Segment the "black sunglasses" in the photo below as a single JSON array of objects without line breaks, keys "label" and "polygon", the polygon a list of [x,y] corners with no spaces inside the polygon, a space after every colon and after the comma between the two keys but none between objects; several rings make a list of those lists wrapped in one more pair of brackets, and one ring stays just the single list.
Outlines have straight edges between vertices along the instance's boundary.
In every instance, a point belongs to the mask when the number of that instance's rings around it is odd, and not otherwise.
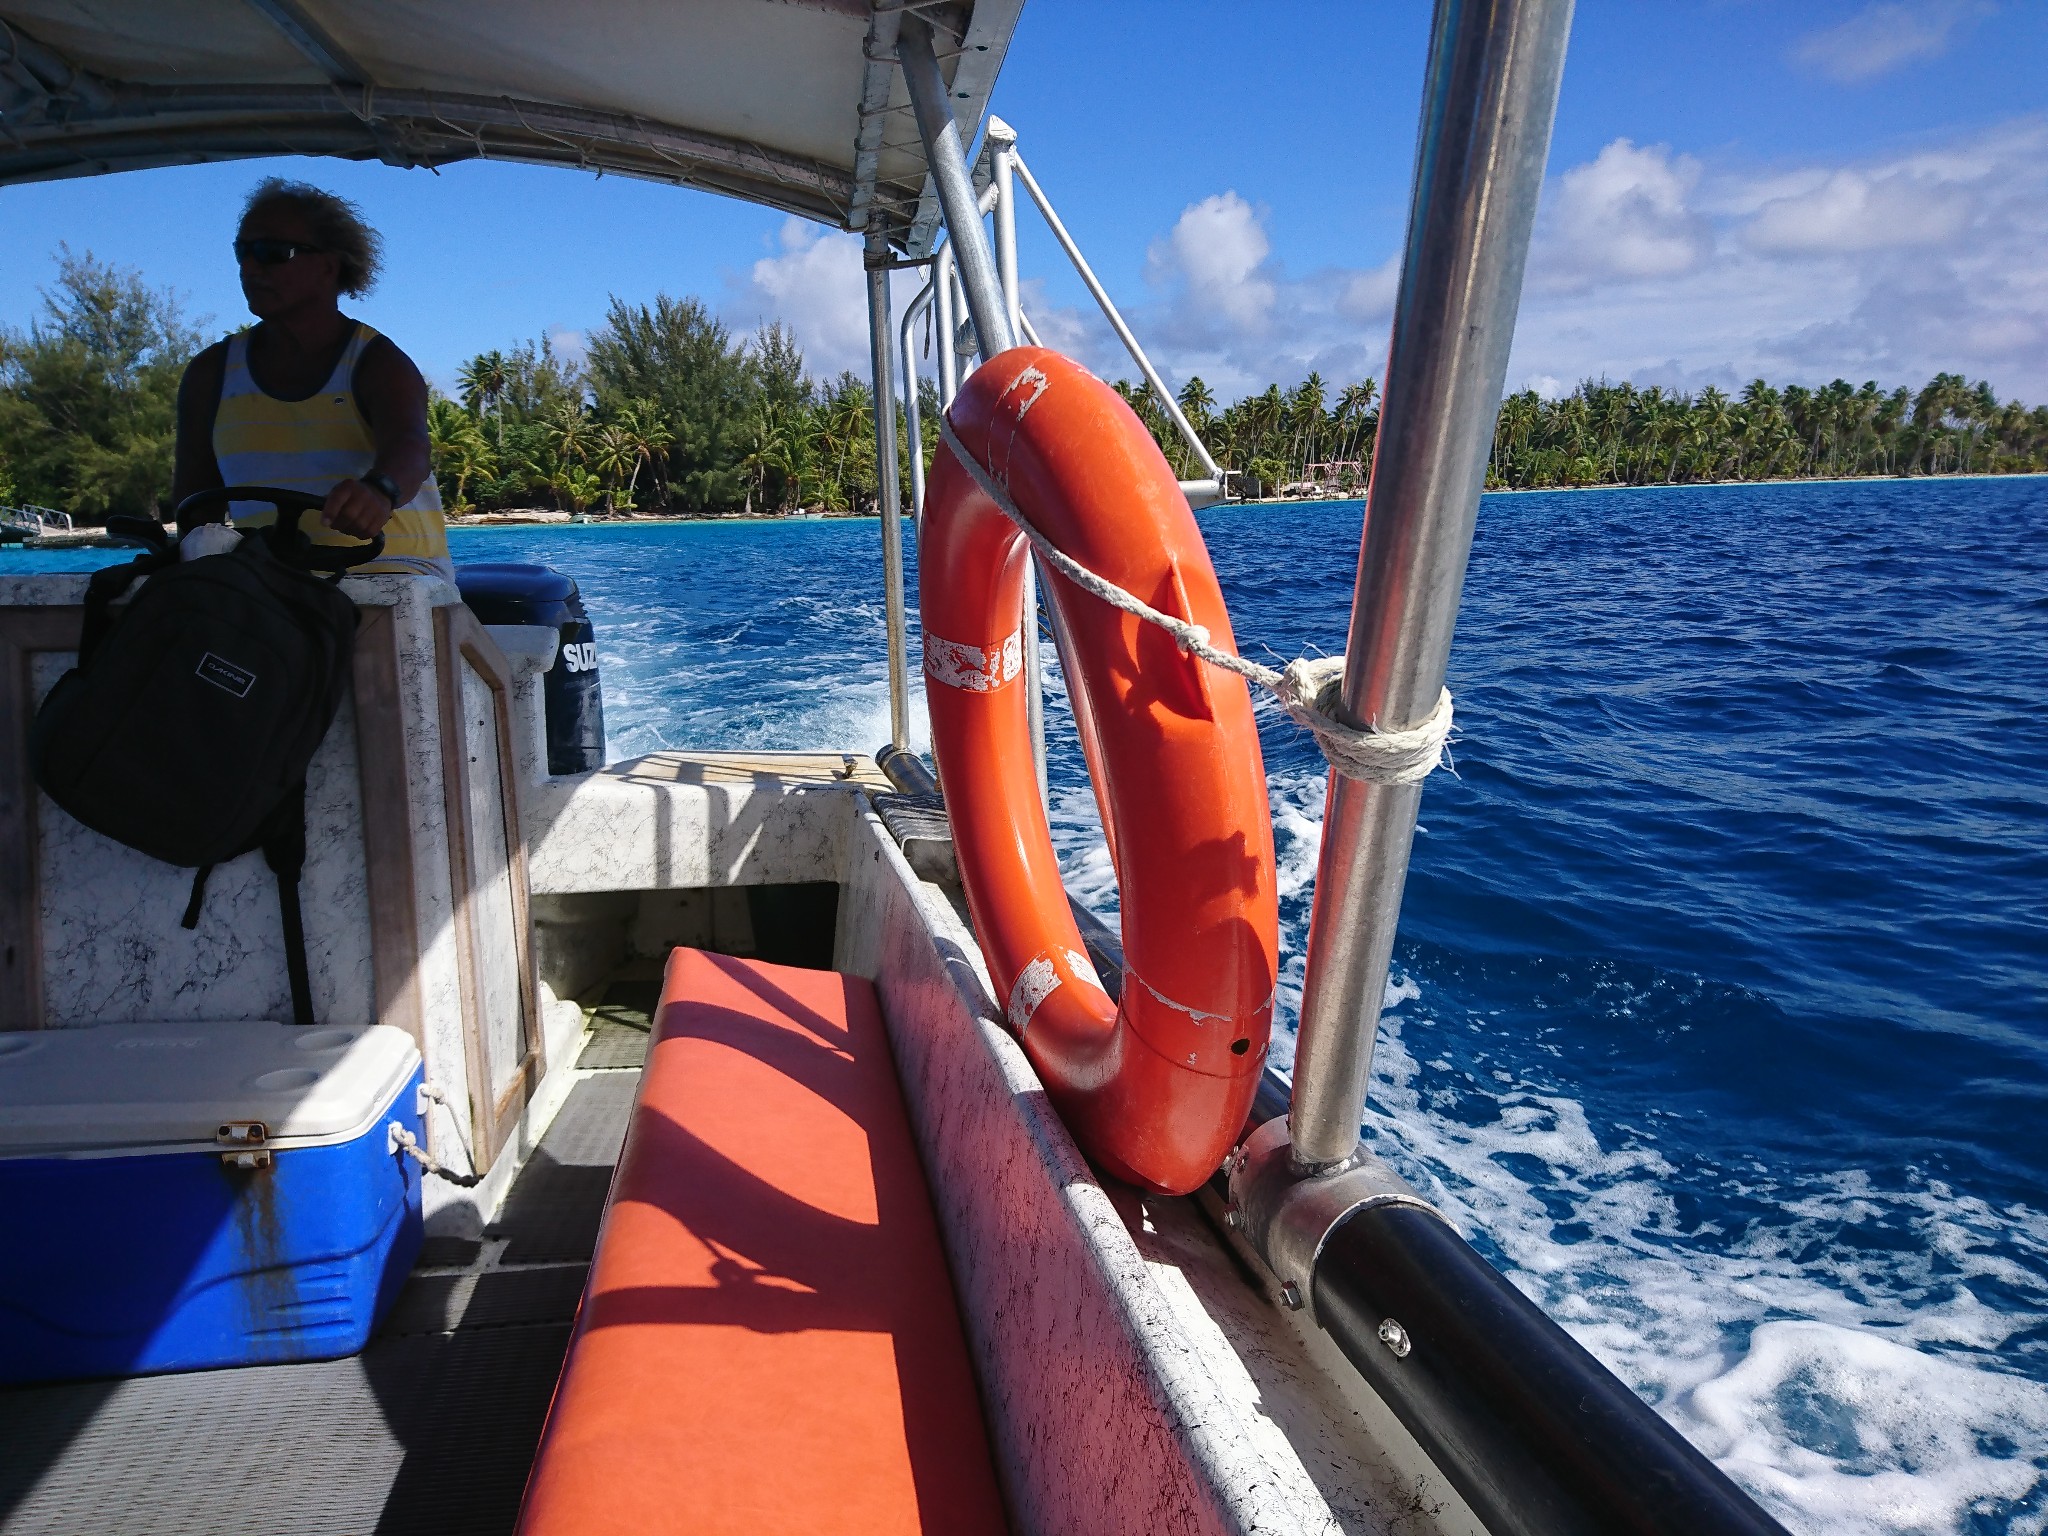
[{"label": "black sunglasses", "polygon": [[273,238],[237,238],[233,243],[233,250],[238,263],[253,263],[266,267],[284,265],[301,253],[321,254],[324,248],[305,243]]}]

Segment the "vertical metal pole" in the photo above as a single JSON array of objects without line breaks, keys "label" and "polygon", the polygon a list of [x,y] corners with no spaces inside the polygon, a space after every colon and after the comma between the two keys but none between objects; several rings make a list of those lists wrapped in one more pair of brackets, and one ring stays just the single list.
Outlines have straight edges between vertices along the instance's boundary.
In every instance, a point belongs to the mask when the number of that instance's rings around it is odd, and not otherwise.
[{"label": "vertical metal pole", "polygon": [[[974,371],[986,358],[977,329],[969,317],[956,325],[954,339],[954,353],[957,373],[963,378]],[[956,318],[968,315],[968,305],[956,263],[950,272]]]},{"label": "vertical metal pole", "polygon": [[940,409],[949,408],[958,391],[958,360],[954,350],[953,338],[958,322],[958,313],[954,298],[953,256],[949,246],[941,248],[934,260],[934,317]]},{"label": "vertical metal pole", "polygon": [[[985,131],[991,160],[995,254],[1005,313],[1014,341],[1022,331],[1018,267],[1015,192],[1013,170],[1016,132],[998,118],[991,118]],[[1041,803],[1049,810],[1049,780],[1044,712],[1044,678],[1039,636],[1039,578],[1035,556],[1026,569],[1022,598],[1022,623],[1028,724]]]},{"label": "vertical metal pole", "polygon": [[909,745],[909,697],[904,579],[893,383],[889,254],[886,244],[877,239],[870,243],[867,279],[879,502],[884,573],[891,743],[906,750]]},{"label": "vertical metal pole", "polygon": [[950,100],[949,91],[934,52],[929,26],[920,16],[906,13],[901,22],[898,53],[934,185],[984,359],[1010,349],[1015,343],[1007,308]]},{"label": "vertical metal pole", "polygon": [[918,320],[931,306],[936,284],[929,280],[906,308],[898,333],[906,428],[913,527],[920,525],[925,497],[925,468],[918,372],[916,366],[914,328]]},{"label": "vertical metal pole", "polygon": [[[1357,723],[1408,729],[1431,715],[1441,690],[1505,371],[1551,131],[1572,11],[1572,0],[1437,0],[1410,223],[1394,322],[1346,656],[1343,710]],[[1342,1162],[1356,1150],[1371,1059],[1422,786],[1370,785],[1332,773],[1308,944],[1306,978],[1289,1121],[1295,1165],[1312,1169]]]},{"label": "vertical metal pole", "polygon": [[1016,208],[1013,170],[1015,130],[998,118],[991,118],[985,131],[993,171],[995,250],[1006,314],[1013,339],[1020,338],[1023,330],[1018,270]]},{"label": "vertical metal pole", "polygon": [[1049,778],[1044,712],[1044,683],[1039,631],[1039,585],[1036,555],[1027,562],[1023,586],[1021,622],[1028,725],[1041,804],[1049,811]]}]

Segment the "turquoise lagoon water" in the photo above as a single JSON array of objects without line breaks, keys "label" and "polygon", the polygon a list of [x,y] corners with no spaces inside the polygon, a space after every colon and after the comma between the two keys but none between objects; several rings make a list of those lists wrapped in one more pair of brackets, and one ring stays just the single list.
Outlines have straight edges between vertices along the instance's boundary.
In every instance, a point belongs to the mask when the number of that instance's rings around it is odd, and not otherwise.
[{"label": "turquoise lagoon water", "polygon": [[[1483,507],[1451,669],[1459,723],[1455,770],[1429,782],[1375,1068],[1367,1132],[1521,1286],[1797,1532],[2039,1532],[2048,1518],[2048,480],[2027,479],[1491,496]],[[541,559],[577,577],[596,621],[615,757],[667,746],[873,748],[887,735],[877,523],[824,522],[457,531],[457,559]],[[1357,502],[1209,510],[1202,519],[1242,644],[1286,656],[1342,644],[1361,517]],[[1325,790],[1320,757],[1276,710],[1260,709],[1281,870],[1286,1062]],[[1105,913],[1117,899],[1062,697],[1053,699],[1055,829],[1071,879]]]}]

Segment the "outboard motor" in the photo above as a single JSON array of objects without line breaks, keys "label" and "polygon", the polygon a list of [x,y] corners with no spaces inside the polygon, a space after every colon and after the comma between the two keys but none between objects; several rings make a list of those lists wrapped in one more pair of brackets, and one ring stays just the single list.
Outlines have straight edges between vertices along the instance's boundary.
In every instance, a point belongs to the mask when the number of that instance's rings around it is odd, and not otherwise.
[{"label": "outboard motor", "polygon": [[457,567],[456,582],[465,604],[485,624],[542,625],[558,629],[559,647],[556,662],[543,676],[548,764],[551,776],[582,773],[604,766],[605,738],[601,684],[593,628],[573,578],[544,565],[516,563],[474,563]]}]

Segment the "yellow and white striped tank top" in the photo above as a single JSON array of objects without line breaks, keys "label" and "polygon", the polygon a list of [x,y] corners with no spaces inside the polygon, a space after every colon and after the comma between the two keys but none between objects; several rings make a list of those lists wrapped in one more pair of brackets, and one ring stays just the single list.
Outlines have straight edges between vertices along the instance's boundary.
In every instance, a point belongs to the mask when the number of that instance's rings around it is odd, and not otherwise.
[{"label": "yellow and white striped tank top", "polygon": [[[267,394],[255,381],[248,366],[248,329],[230,336],[212,442],[224,484],[287,487],[324,497],[338,481],[368,473],[375,459],[374,440],[353,393],[353,374],[364,349],[379,333],[360,322],[323,390],[304,400],[286,401]],[[438,486],[431,474],[409,502],[397,510],[383,531],[386,545],[380,559],[361,568],[364,572],[431,575],[454,579]],[[237,525],[258,526],[275,521],[274,509],[262,502],[232,502],[228,514]],[[353,544],[357,542],[322,525],[311,512],[301,518],[301,527],[317,545]]]}]

